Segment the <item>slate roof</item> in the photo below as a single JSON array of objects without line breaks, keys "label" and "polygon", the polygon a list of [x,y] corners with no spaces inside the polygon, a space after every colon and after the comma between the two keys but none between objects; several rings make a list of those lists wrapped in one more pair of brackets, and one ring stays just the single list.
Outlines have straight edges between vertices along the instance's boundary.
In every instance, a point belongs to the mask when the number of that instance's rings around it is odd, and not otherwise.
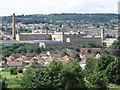
[{"label": "slate roof", "polygon": [[21,67],[23,63],[23,62],[11,61],[12,62],[8,62],[7,65],[10,66],[17,67]]}]

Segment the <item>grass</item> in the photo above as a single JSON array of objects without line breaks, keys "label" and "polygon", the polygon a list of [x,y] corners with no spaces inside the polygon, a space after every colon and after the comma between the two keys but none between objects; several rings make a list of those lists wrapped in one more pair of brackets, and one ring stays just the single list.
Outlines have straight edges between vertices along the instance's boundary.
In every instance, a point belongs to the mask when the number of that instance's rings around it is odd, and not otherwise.
[{"label": "grass", "polygon": [[12,89],[17,88],[15,89],[20,88],[21,88],[19,84],[20,77],[16,78],[16,77],[12,78],[7,78],[6,82],[7,86],[7,88],[11,88]]},{"label": "grass", "polygon": [[120,90],[120,85],[110,84],[109,87],[109,88],[113,89],[111,88],[119,88]]},{"label": "grass", "polygon": [[22,75],[23,76],[11,75],[10,72],[4,71],[2,72],[1,73],[2,78],[12,79],[13,77],[13,79],[17,77],[19,77],[19,78],[24,76]]},{"label": "grass", "polygon": [[10,72],[7,72],[5,71],[0,73],[2,74],[0,75],[5,76],[10,76]]}]

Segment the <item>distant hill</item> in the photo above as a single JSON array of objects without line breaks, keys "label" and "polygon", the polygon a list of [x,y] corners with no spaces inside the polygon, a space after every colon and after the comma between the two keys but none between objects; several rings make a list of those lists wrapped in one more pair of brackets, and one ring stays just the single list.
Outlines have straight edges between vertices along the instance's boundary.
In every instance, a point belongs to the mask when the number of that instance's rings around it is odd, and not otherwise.
[{"label": "distant hill", "polygon": [[[45,15],[47,14],[41,14],[27,15],[17,15],[16,18],[16,23],[21,22],[25,24],[29,24],[40,23],[53,23],[54,21],[63,20],[77,21],[81,21],[82,20],[91,22],[92,21],[100,23],[105,22],[109,22],[114,19],[117,19],[118,18],[117,14],[108,14],[110,13],[106,14],[101,14],[103,13],[97,14],[83,14],[69,13],[64,13],[60,14],[51,14]],[[12,16],[4,16],[2,19],[3,22],[10,23],[12,22]]]}]

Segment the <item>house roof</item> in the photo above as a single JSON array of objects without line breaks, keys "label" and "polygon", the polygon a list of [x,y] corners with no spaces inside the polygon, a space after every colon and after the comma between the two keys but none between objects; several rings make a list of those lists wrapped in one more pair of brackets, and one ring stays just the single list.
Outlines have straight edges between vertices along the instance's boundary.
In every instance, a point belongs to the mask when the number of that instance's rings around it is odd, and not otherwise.
[{"label": "house roof", "polygon": [[15,57],[11,56],[10,55],[7,59],[6,57],[7,61],[14,61],[15,59]]},{"label": "house roof", "polygon": [[86,60],[86,58],[84,54],[80,54],[81,61],[82,60]]},{"label": "house roof", "polygon": [[55,59],[51,57],[48,57],[44,60],[47,61],[53,61]]},{"label": "house roof", "polygon": [[10,62],[8,62],[8,66],[22,66],[22,62],[12,61]]},{"label": "house roof", "polygon": [[31,61],[33,61],[33,59],[37,59],[39,61],[37,62],[42,61],[46,61],[40,56],[36,56],[32,58],[31,57]]},{"label": "house roof", "polygon": [[34,62],[31,64],[33,65],[37,68],[41,68],[45,67],[42,63]]},{"label": "house roof", "polygon": [[67,56],[65,56],[61,58],[63,62],[64,61],[70,61],[72,58],[66,55]]},{"label": "house roof", "polygon": [[87,53],[89,49],[91,52],[92,53],[94,53],[98,51],[102,52],[104,51],[100,48],[81,48],[80,51],[81,49],[80,53]]},{"label": "house roof", "polygon": [[81,64],[86,64],[86,60],[82,60],[78,63]]},{"label": "house roof", "polygon": [[22,56],[16,59],[18,61],[23,61],[27,60],[27,57],[26,56]]},{"label": "house roof", "polygon": [[98,54],[94,57],[97,59],[98,59],[102,56],[99,54]]},{"label": "house roof", "polygon": [[16,58],[20,57],[22,55],[19,53],[15,53],[17,54],[12,54],[10,55]]},{"label": "house roof", "polygon": [[60,58],[60,54],[52,54],[51,56],[55,58]]},{"label": "house roof", "polygon": [[24,56],[31,57],[35,56],[35,53],[26,53],[26,55]]},{"label": "house roof", "polygon": [[86,60],[88,58],[94,58],[94,56],[95,55],[86,53],[84,54],[80,54],[81,61],[82,60]]}]

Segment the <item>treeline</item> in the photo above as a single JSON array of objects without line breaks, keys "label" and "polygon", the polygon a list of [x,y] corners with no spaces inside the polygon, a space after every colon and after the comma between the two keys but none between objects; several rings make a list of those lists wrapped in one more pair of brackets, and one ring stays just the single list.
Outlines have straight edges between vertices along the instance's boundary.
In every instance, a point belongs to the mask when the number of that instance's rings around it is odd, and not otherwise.
[{"label": "treeline", "polygon": [[[43,51],[52,51],[66,49],[70,49],[75,51],[80,52],[80,48],[105,48],[105,46],[98,45],[94,43],[90,43],[81,47],[70,46],[68,47],[57,46],[51,47],[45,47],[47,48],[40,47],[37,45],[33,45],[22,43],[15,43],[17,44],[12,44],[8,46],[9,45],[1,45],[0,48],[2,48],[1,52],[0,50],[1,55],[2,53],[4,57],[8,57],[12,54],[19,53],[23,54],[28,53],[34,53],[39,54]],[[115,42],[112,47],[113,48],[115,48],[120,45]]]},{"label": "treeline", "polygon": [[12,54],[19,53],[23,54],[28,53],[34,53],[39,54],[43,51],[51,50],[60,49],[58,48],[63,49],[59,47],[53,47],[45,48],[41,48],[37,45],[33,45],[35,46],[22,43],[18,43],[20,44],[14,44],[7,46],[8,45],[3,45],[1,46],[2,48],[1,54],[2,53],[4,57],[7,57],[11,55]]},{"label": "treeline", "polygon": [[[117,14],[79,14],[73,13],[75,14],[70,13],[66,14],[68,13],[63,13],[61,14],[47,14],[49,15],[43,14],[28,15],[17,15],[16,17],[16,21],[17,23],[21,22],[25,24],[29,24],[40,23],[54,23],[56,21],[63,20],[78,21],[82,21],[80,20],[84,21],[87,21],[92,22],[90,21],[99,22],[97,23],[102,22],[110,22],[110,20],[116,19],[118,18]],[[12,22],[12,16],[4,16],[2,19],[3,22],[10,23]]]},{"label": "treeline", "polygon": [[[2,45],[1,47],[2,49],[0,53],[5,57],[8,57],[12,54],[19,53],[23,54],[28,53],[34,53],[39,54],[43,51],[53,51],[57,50],[66,49],[66,48],[61,46],[57,47],[59,46],[54,47],[50,47],[44,48],[40,47],[37,45],[32,45],[21,43],[16,43],[18,44],[13,44],[8,46],[6,45]],[[80,49],[77,47],[66,47],[69,49],[76,50],[74,51],[80,52]]]}]

